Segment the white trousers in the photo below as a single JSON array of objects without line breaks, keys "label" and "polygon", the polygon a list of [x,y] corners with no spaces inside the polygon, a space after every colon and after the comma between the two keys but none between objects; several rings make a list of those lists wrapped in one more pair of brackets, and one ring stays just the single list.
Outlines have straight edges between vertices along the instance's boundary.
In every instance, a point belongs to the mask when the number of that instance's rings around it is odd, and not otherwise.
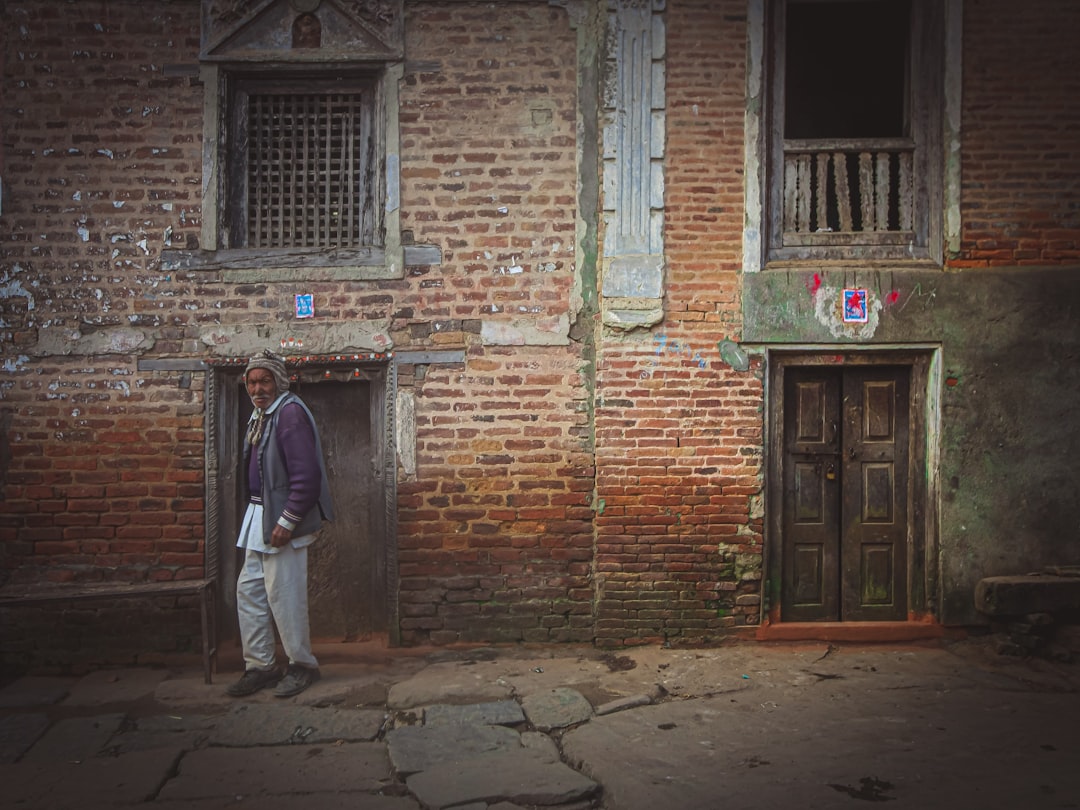
[{"label": "white trousers", "polygon": [[275,624],[289,663],[316,669],[318,663],[311,650],[308,604],[307,547],[296,548],[288,544],[269,554],[246,548],[244,563],[237,582],[237,609],[246,669],[266,669],[275,665],[276,649],[274,630]]}]

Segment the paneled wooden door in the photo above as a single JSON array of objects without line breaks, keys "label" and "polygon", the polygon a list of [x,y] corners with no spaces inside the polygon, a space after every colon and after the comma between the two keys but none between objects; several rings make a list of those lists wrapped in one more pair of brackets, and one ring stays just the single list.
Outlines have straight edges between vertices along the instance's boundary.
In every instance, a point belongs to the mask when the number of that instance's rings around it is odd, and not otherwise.
[{"label": "paneled wooden door", "polygon": [[909,500],[910,368],[890,366],[826,367],[789,367],[784,375],[782,487],[782,580],[781,607],[782,621],[886,621],[907,619],[908,524]]}]

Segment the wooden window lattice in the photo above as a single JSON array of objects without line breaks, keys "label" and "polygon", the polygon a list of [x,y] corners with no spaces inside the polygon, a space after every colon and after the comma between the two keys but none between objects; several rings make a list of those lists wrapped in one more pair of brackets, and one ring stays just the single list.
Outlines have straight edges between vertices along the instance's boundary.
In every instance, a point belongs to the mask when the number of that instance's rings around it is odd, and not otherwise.
[{"label": "wooden window lattice", "polygon": [[248,97],[247,245],[262,248],[295,247],[323,248],[360,246],[370,239],[371,205],[366,178],[369,168],[370,116],[363,93],[316,94],[253,94]]}]

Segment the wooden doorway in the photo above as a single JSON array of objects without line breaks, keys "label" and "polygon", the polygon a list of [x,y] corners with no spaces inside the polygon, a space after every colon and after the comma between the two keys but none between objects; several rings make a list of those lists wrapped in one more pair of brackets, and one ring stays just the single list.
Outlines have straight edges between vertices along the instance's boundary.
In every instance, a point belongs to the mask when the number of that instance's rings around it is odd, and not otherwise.
[{"label": "wooden doorway", "polygon": [[[397,396],[393,363],[358,365],[314,360],[289,370],[294,379],[293,388],[311,409],[319,428],[336,515],[335,521],[325,524],[309,555],[309,606],[314,639],[357,640],[384,633],[397,644],[396,484],[392,404]],[[243,429],[252,406],[241,385],[242,368],[216,369],[208,396],[208,439],[214,450],[207,468],[208,507],[207,520],[208,559],[216,560],[222,635],[236,636],[235,582],[239,566],[235,540],[243,510],[243,482],[239,474]]]},{"label": "wooden doorway", "polygon": [[904,357],[856,354],[783,358],[772,371],[770,479],[771,503],[770,579],[774,582],[771,619],[786,622],[904,621],[925,609],[925,487],[913,471],[925,461],[923,398],[915,394],[925,383],[926,362]]}]

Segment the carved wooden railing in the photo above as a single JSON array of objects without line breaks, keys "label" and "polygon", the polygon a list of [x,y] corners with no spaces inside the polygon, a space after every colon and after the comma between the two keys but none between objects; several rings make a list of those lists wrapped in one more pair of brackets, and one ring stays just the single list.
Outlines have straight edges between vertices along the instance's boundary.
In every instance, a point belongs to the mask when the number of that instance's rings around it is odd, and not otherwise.
[{"label": "carved wooden railing", "polygon": [[907,138],[883,139],[784,140],[784,171],[782,205],[784,245],[895,244],[910,241],[914,226],[914,142]]}]

